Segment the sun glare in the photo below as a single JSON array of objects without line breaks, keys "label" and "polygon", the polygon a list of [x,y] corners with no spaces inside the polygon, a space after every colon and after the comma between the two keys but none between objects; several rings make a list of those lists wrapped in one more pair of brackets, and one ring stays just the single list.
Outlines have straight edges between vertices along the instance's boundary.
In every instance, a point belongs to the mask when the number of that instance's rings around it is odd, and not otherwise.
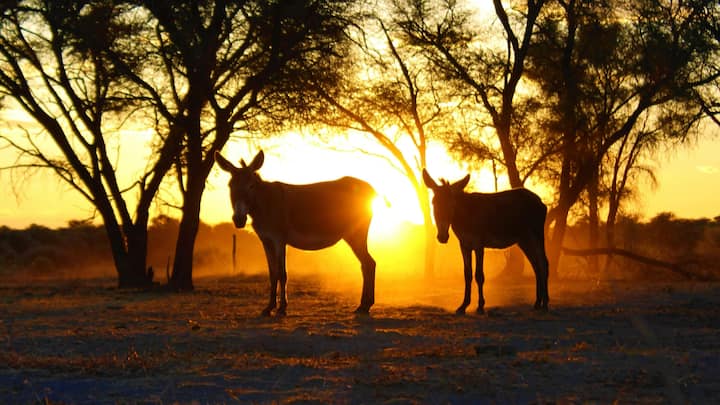
[{"label": "sun glare", "polygon": [[[380,235],[391,235],[403,224],[423,224],[423,216],[417,196],[412,184],[406,176],[384,159],[377,157],[383,153],[372,141],[354,136],[352,142],[358,144],[365,153],[357,149],[348,150],[346,145],[320,145],[299,134],[289,134],[278,139],[263,140],[262,146],[252,146],[242,141],[229,143],[224,152],[229,159],[236,162],[241,158],[248,162],[262,148],[266,153],[265,163],[259,172],[265,181],[279,181],[294,184],[302,184],[336,179],[345,176],[352,176],[369,182],[379,195],[372,203],[374,216],[372,229]],[[205,191],[203,217],[213,222],[228,221],[231,214],[227,199],[227,174],[218,170],[210,182],[215,184]],[[429,169],[434,176],[457,180],[468,173],[467,168],[461,166],[448,153],[444,146],[437,144],[428,144],[427,157]],[[475,190],[482,182],[481,191],[491,191],[487,178],[476,172],[472,180]]]}]

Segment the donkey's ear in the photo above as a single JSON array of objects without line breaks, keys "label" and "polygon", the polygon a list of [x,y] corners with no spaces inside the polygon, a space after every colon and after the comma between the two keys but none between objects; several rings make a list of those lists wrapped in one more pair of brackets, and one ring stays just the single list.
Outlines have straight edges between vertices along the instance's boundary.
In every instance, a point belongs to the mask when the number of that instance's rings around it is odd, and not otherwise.
[{"label": "donkey's ear", "polygon": [[432,178],[429,174],[426,169],[423,168],[422,172],[422,176],[425,184],[428,188],[435,190],[439,187],[438,185]]},{"label": "donkey's ear", "polygon": [[264,154],[262,150],[261,149],[258,153],[247,167],[254,171],[255,171],[259,170],[262,166],[264,162]]},{"label": "donkey's ear", "polygon": [[470,174],[467,174],[465,177],[452,185],[453,190],[457,191],[461,191],[466,187],[469,182],[470,178]]},{"label": "donkey's ear", "polygon": [[214,158],[215,160],[218,164],[220,168],[231,173],[238,170],[238,168],[236,167],[220,154],[220,152],[216,150],[214,154]]}]

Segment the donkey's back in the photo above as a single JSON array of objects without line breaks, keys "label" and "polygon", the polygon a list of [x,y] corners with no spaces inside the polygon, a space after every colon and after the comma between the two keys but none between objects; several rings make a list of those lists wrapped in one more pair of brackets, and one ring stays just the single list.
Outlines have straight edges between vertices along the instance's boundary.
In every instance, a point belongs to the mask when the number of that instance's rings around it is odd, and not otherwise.
[{"label": "donkey's back", "polygon": [[278,208],[276,212],[283,212],[285,223],[288,229],[289,244],[306,249],[313,249],[327,247],[303,243],[297,239],[305,239],[313,236],[317,238],[337,241],[362,228],[367,228],[372,218],[372,201],[376,194],[375,190],[367,183],[354,177],[344,177],[337,180],[299,185],[276,183],[283,191],[282,206]]},{"label": "donkey's back", "polygon": [[536,194],[526,188],[517,188],[495,193],[471,193],[465,194],[459,200],[460,209],[465,217],[458,224],[463,229],[466,224],[473,233],[479,233],[488,237],[486,247],[503,248],[517,242],[529,232],[538,232],[542,235],[547,211],[547,207]]}]

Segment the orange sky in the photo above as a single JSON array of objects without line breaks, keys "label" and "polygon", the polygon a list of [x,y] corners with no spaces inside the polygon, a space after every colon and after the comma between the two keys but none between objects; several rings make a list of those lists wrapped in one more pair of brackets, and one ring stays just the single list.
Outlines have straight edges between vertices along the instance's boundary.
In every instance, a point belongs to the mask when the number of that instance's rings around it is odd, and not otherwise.
[{"label": "orange sky", "polygon": [[[419,211],[413,200],[412,190],[400,174],[391,168],[384,160],[357,152],[340,152],[331,150],[317,142],[294,134],[286,137],[259,141],[266,154],[265,165],[260,171],[261,176],[268,181],[282,181],[293,183],[320,181],[350,175],[365,179],[392,202],[389,211],[378,213],[389,221],[405,220],[419,221]],[[712,218],[720,214],[720,139],[707,139],[694,146],[680,150],[663,162],[656,162],[659,185],[655,190],[645,186],[642,192],[642,200],[633,208],[647,218],[664,211],[675,212],[677,216],[689,218],[707,217]],[[58,180],[40,173],[24,181],[6,172],[0,172],[0,182],[4,191],[0,204],[0,225],[22,228],[34,223],[52,227],[65,226],[69,220],[88,218],[92,213],[89,204]],[[230,220],[231,210],[228,202],[227,175],[216,168],[211,174],[209,184],[203,199],[202,220],[212,223]],[[466,170],[446,155],[441,147],[431,147],[428,158],[431,172],[435,177],[460,178]],[[249,146],[243,142],[233,142],[224,149],[224,154],[232,161],[253,159],[257,145]],[[492,191],[492,178],[490,172],[473,172],[471,186],[478,191]],[[0,149],[0,158],[3,166],[13,161],[12,151]]]}]

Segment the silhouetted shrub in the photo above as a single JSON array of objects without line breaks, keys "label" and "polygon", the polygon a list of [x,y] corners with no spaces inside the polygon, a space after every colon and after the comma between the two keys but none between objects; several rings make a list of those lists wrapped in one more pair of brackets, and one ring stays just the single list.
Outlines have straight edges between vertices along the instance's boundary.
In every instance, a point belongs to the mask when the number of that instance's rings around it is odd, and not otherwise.
[{"label": "silhouetted shrub", "polygon": [[[22,230],[0,227],[0,271],[4,274],[64,274],[70,277],[82,277],[84,269],[95,268],[93,275],[115,276],[111,253],[104,228],[84,221],[71,221],[66,228],[55,229],[34,225]],[[635,217],[620,217],[616,226],[616,247],[667,262],[684,264],[691,272],[715,277],[720,276],[720,217],[713,219],[681,219],[669,213],[663,213],[646,222],[640,221]],[[236,242],[235,271],[247,273],[265,272],[267,268],[264,252],[257,235],[246,229],[238,230],[230,222],[216,225],[201,224],[196,241],[194,261],[196,275],[215,274],[233,274],[232,252],[233,234]],[[424,230],[421,226],[409,225],[397,231],[393,239],[376,239],[370,234],[371,251],[382,261],[378,268],[392,268],[399,277],[416,277],[423,273]],[[287,256],[291,272],[336,271],[338,275],[356,276],[357,262],[344,244],[340,243],[336,248],[314,252],[304,252],[289,248]],[[168,261],[173,259],[179,221],[166,215],[153,219],[149,228],[147,264],[155,269],[157,280],[163,280]],[[667,277],[667,271],[654,269],[625,258],[613,257],[612,274],[589,274],[586,258],[565,256],[562,262],[561,275],[573,277]],[[461,268],[462,264],[456,245],[436,245],[436,262],[450,268]],[[579,222],[568,229],[565,246],[579,248],[588,247],[587,223]],[[487,251],[486,258],[486,275],[491,276],[493,269],[502,267],[503,252]]]}]

